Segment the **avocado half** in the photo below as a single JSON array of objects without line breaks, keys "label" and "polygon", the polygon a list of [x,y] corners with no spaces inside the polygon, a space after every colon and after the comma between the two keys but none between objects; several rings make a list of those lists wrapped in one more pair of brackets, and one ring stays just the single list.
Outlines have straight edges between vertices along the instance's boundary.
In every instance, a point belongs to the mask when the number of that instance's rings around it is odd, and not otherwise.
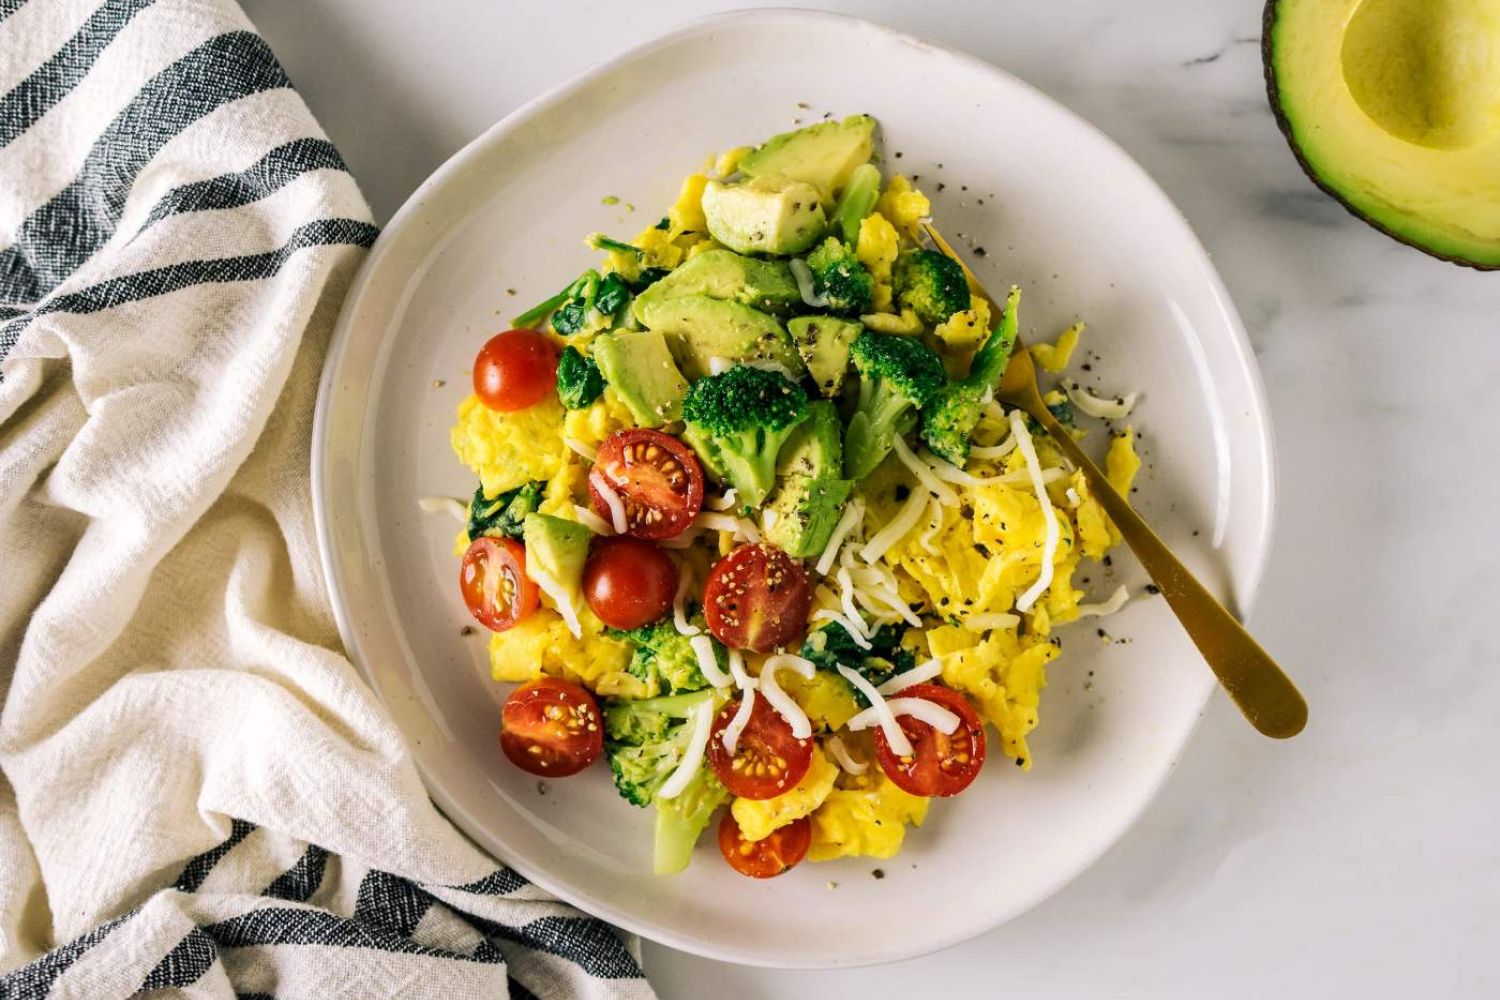
[{"label": "avocado half", "polygon": [[1500,269],[1500,0],[1268,0],[1265,10],[1263,55],[1270,105],[1299,162],[1310,178],[1358,217],[1391,236],[1439,258],[1482,269]]}]

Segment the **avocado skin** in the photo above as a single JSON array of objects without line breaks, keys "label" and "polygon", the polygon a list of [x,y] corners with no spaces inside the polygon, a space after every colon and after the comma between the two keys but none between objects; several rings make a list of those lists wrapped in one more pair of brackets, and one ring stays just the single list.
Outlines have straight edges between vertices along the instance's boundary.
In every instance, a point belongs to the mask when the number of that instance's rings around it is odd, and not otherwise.
[{"label": "avocado skin", "polygon": [[1293,124],[1285,112],[1281,100],[1279,83],[1276,78],[1274,52],[1274,34],[1277,25],[1278,9],[1282,0],[1266,0],[1263,16],[1263,25],[1261,45],[1263,68],[1269,102],[1273,115],[1301,170],[1316,186],[1334,199],[1356,218],[1394,240],[1440,260],[1481,271],[1492,271],[1500,269],[1500,263],[1488,264],[1460,256],[1440,252],[1417,241],[1364,212],[1354,205],[1337,189],[1322,179],[1306,158],[1298,143]]}]

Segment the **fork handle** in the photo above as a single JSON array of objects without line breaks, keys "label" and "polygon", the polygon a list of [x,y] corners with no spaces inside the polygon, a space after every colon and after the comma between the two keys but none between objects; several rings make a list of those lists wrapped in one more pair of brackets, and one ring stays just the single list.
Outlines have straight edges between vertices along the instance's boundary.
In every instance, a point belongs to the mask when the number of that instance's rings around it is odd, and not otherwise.
[{"label": "fork handle", "polygon": [[1257,731],[1274,738],[1292,738],[1304,728],[1308,714],[1307,704],[1295,685],[1246,630],[1170,551],[1158,536],[1119,493],[1040,400],[1026,409],[1086,476],[1089,486],[1170,606],[1234,703]]}]

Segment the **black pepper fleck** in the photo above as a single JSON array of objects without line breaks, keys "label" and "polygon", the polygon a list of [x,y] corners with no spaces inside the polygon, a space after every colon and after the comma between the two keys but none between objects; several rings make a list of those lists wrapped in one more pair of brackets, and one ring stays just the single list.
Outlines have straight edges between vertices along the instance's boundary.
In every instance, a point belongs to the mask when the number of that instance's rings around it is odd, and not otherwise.
[{"label": "black pepper fleck", "polygon": [[871,875],[878,880],[885,878],[885,872],[881,869],[877,868],[872,870]]}]

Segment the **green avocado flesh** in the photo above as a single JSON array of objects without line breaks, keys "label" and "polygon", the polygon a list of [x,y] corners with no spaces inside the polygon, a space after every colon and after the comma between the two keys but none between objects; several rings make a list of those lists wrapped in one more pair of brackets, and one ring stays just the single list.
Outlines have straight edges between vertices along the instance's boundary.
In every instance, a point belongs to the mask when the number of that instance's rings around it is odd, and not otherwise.
[{"label": "green avocado flesh", "polygon": [[1500,0],[1268,0],[1263,47],[1271,105],[1305,172],[1358,216],[1397,239],[1442,258],[1481,268],[1500,268]]}]

